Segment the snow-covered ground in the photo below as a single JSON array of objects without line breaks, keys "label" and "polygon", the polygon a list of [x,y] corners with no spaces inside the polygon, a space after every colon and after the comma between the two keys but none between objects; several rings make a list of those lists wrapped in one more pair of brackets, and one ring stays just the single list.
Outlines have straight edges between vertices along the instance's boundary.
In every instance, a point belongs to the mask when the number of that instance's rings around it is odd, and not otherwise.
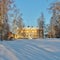
[{"label": "snow-covered ground", "polygon": [[26,40],[21,39],[23,40],[8,41],[0,41],[0,60],[60,60],[60,39],[54,39],[56,38],[52,39],[38,39],[32,40],[34,39],[29,40],[31,39],[28,40],[24,39]]}]

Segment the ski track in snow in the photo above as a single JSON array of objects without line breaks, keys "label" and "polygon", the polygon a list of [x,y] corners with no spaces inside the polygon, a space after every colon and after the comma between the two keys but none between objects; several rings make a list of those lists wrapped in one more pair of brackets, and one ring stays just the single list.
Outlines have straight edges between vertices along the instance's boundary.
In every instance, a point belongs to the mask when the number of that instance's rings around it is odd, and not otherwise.
[{"label": "ski track in snow", "polygon": [[20,40],[14,41],[4,41],[0,42],[0,60],[60,60],[60,41],[56,39],[54,40],[52,39],[48,40],[50,39],[46,40],[42,40],[36,39],[38,40],[22,40],[18,41]]},{"label": "ski track in snow", "polygon": [[4,46],[5,45],[0,44],[0,60],[18,60],[18,59],[13,52],[12,52]]}]

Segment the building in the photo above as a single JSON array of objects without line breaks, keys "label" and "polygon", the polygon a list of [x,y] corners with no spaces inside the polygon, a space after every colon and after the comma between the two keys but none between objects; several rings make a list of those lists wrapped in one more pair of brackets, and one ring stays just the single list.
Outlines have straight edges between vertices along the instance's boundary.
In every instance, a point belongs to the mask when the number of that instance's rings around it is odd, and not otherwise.
[{"label": "building", "polygon": [[32,27],[25,27],[21,29],[18,29],[16,32],[16,37],[15,35],[16,40],[18,38],[21,39],[19,38],[26,39],[32,39],[43,38],[43,30],[38,28]]}]

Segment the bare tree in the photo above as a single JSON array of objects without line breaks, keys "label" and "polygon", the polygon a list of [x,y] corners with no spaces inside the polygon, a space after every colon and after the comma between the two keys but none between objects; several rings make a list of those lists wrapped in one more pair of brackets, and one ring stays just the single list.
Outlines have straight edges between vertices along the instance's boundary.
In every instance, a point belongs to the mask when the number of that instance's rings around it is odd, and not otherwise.
[{"label": "bare tree", "polygon": [[1,34],[0,34],[2,39],[8,39],[7,34],[9,32],[9,28],[8,19],[8,13],[11,8],[10,7],[13,2],[12,0],[1,0],[0,3],[0,25],[1,23],[0,28],[1,26],[0,30]]},{"label": "bare tree", "polygon": [[56,37],[59,36],[60,32],[58,34],[58,32],[60,29],[60,21],[59,23],[60,19],[60,2],[58,1],[59,2],[52,3],[49,9],[51,11],[52,11],[53,14],[52,15],[50,23],[51,29],[50,28],[52,35],[52,37]]},{"label": "bare tree", "polygon": [[18,36],[23,35],[23,37],[25,33],[23,32],[24,33],[20,32],[23,30],[24,25],[22,17],[22,14],[18,11],[20,10],[16,10],[15,13],[13,22],[12,27],[12,32],[15,34],[20,35]]},{"label": "bare tree", "polygon": [[[42,13],[39,19],[38,20],[38,25],[39,29],[42,29],[42,33],[41,33],[43,36],[41,37],[44,37],[44,14]],[[39,30],[39,35],[40,33],[40,32]]]}]

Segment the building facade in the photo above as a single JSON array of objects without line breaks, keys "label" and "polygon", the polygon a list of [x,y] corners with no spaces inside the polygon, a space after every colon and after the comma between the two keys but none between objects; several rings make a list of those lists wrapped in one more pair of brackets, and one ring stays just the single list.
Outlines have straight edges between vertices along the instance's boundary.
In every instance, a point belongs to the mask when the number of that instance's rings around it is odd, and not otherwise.
[{"label": "building facade", "polygon": [[15,35],[16,40],[17,38],[21,39],[19,38],[26,39],[32,39],[43,38],[43,30],[42,29],[31,27],[33,28],[28,27],[27,28],[19,29],[16,31],[16,37]]}]

